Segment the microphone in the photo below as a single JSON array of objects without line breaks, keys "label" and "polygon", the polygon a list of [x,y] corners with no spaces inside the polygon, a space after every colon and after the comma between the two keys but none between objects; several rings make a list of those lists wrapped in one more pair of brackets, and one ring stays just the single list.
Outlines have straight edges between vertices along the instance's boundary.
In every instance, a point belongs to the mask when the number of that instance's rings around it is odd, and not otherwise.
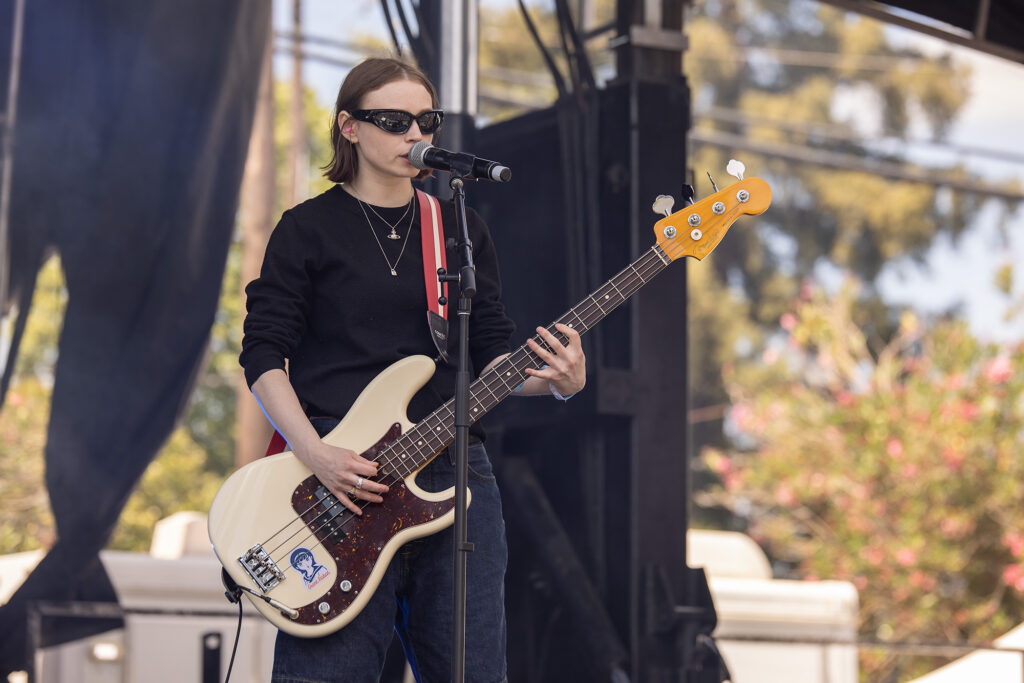
[{"label": "microphone", "polygon": [[418,141],[411,147],[408,156],[410,163],[419,170],[434,169],[448,171],[461,176],[465,176],[475,179],[482,179],[498,182],[508,182],[511,178],[511,169],[497,162],[487,160],[463,153],[458,153],[436,147],[424,141]]}]

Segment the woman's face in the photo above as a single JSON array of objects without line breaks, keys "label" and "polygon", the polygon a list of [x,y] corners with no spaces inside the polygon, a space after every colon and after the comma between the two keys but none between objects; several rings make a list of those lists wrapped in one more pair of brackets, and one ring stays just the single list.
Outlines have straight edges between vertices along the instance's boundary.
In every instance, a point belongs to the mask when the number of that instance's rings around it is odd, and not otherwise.
[{"label": "woman's face", "polygon": [[[358,175],[363,176],[368,174],[386,180],[396,177],[413,178],[420,172],[408,161],[408,153],[413,144],[421,140],[432,142],[433,135],[423,135],[417,123],[413,121],[408,131],[403,134],[389,133],[366,121],[357,121],[347,116],[348,112],[340,112],[339,119],[343,134],[356,145],[356,150],[359,160]],[[413,80],[396,80],[366,94],[360,104],[360,109],[398,109],[417,115],[433,109],[431,95],[422,84]]]}]

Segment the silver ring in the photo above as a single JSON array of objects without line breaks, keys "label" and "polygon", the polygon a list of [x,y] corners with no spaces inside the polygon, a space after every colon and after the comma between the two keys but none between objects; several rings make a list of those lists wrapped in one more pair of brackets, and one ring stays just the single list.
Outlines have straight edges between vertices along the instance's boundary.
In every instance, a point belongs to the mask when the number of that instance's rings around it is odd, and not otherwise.
[{"label": "silver ring", "polygon": [[363,481],[364,481],[362,477],[357,477],[357,481],[355,487],[356,489],[361,490],[363,485]]}]

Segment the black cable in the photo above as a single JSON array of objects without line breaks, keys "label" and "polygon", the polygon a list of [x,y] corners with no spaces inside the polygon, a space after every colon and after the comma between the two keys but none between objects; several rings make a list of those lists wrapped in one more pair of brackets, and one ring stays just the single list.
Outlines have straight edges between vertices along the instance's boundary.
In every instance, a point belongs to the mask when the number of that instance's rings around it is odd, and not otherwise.
[{"label": "black cable", "polygon": [[419,37],[423,61],[420,61],[421,64],[434,64],[437,58],[437,53],[429,30],[430,26],[424,16],[421,3],[414,3],[412,6],[419,30],[418,39]]},{"label": "black cable", "polygon": [[422,24],[419,26],[420,30],[418,34],[414,35],[408,18],[400,0],[396,0],[395,7],[406,38],[409,43],[417,62],[421,65],[432,63],[431,49],[425,42],[423,36],[423,28]]},{"label": "black cable", "polygon": [[530,16],[523,0],[518,0],[518,2],[525,24],[550,71],[560,98],[566,96],[567,92],[564,80],[553,59],[540,37],[535,25]]},{"label": "black cable", "polygon": [[232,671],[238,644],[242,622],[242,610],[241,595],[242,589],[227,572],[226,569],[222,568],[221,575],[222,582],[226,589],[225,594],[226,599],[230,602],[238,605],[238,619],[233,647],[225,680],[225,683],[229,683],[230,677]]},{"label": "black cable", "polygon": [[591,63],[584,44],[573,20],[566,0],[556,0],[556,8],[562,30],[567,34],[573,47],[573,53],[572,58],[576,65],[577,79],[581,81],[591,89],[596,88],[596,82]]},{"label": "black cable", "polygon": [[242,604],[239,598],[236,602],[238,603],[238,618],[235,636],[227,672],[225,679],[225,683],[229,683],[237,650],[242,622]]},{"label": "black cable", "polygon": [[563,17],[563,8],[567,14],[568,9],[563,2],[556,0],[555,5],[555,16],[558,29],[558,36],[563,53],[566,57],[568,65],[569,73],[572,83],[572,92],[578,96],[581,90],[580,76],[578,68],[578,62],[573,52],[570,48],[568,40],[566,24],[571,24],[571,18]]},{"label": "black cable", "polygon": [[385,18],[385,22],[392,39],[396,52],[400,58],[402,55],[402,50],[394,26],[392,17],[388,3],[388,0],[382,0],[380,2]]}]

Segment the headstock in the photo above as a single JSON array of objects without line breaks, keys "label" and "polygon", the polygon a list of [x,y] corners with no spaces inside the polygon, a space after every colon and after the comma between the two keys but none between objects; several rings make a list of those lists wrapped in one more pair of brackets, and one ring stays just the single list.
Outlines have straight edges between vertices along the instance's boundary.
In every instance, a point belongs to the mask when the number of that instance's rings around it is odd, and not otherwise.
[{"label": "headstock", "polygon": [[[771,203],[771,190],[767,182],[759,178],[742,179],[742,163],[738,167],[730,161],[729,172],[740,178],[739,182],[716,192],[708,197],[667,216],[655,223],[654,230],[658,244],[671,261],[687,255],[701,260],[716,247],[733,223],[742,215],[755,215],[764,212]],[[671,208],[671,198],[661,195],[655,203],[655,211],[667,213],[666,205]]]}]

